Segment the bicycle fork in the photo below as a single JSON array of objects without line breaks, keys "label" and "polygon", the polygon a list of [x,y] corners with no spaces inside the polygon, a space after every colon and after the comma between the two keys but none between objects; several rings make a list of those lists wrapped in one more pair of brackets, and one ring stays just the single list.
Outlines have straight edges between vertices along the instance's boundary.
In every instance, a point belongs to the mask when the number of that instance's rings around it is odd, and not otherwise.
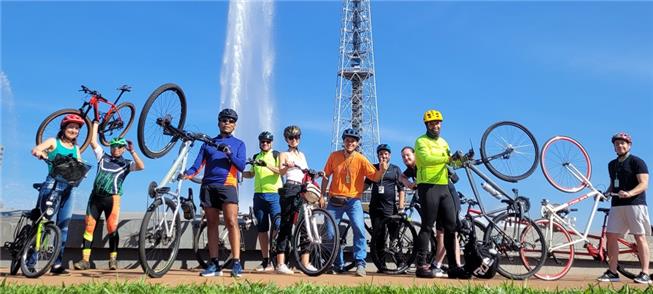
[{"label": "bicycle fork", "polygon": [[310,209],[307,205],[304,205],[303,210],[305,220],[304,224],[307,234],[308,240],[312,243],[321,243],[320,235],[316,233],[318,232],[317,225],[315,219],[314,219]]}]

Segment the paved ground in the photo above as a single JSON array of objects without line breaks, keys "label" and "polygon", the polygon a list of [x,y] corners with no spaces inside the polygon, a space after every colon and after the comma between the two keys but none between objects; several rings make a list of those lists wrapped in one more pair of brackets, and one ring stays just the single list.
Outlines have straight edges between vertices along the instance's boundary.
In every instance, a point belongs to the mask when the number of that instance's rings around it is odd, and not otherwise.
[{"label": "paved ground", "polygon": [[8,268],[0,268],[0,279],[5,279],[9,283],[53,285],[59,286],[63,284],[69,285],[74,284],[98,282],[113,282],[138,281],[143,280],[149,283],[157,283],[166,285],[216,283],[229,284],[238,281],[273,283],[281,287],[285,287],[298,283],[307,283],[325,285],[349,285],[353,286],[363,284],[386,285],[402,285],[406,286],[419,285],[452,285],[456,286],[479,285],[497,286],[506,283],[550,290],[572,288],[585,288],[589,285],[601,287],[612,287],[619,289],[625,285],[645,289],[646,285],[640,285],[624,280],[619,283],[595,283],[595,275],[590,276],[586,275],[570,274],[559,281],[547,282],[535,279],[524,281],[510,281],[499,276],[491,280],[482,280],[476,279],[469,281],[463,280],[435,279],[417,279],[412,275],[404,275],[392,276],[368,272],[367,277],[358,277],[350,273],[335,276],[328,274],[317,277],[309,277],[299,273],[291,276],[279,275],[271,273],[258,273],[246,272],[243,277],[236,279],[230,277],[229,272],[225,270],[224,277],[203,278],[199,276],[197,271],[191,270],[171,270],[165,277],[158,279],[146,278],[139,269],[111,271],[105,270],[71,271],[70,275],[54,276],[48,274],[38,279],[28,279],[22,276],[7,276]]}]

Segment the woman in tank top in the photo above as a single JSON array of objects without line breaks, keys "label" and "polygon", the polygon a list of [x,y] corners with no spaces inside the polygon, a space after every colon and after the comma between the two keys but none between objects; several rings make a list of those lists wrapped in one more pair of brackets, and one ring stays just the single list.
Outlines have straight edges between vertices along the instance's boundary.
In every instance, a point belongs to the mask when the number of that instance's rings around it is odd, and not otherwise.
[{"label": "woman in tank top", "polygon": [[[59,255],[51,269],[52,274],[59,274],[66,273],[66,269],[62,263],[62,258],[67,238],[68,228],[72,215],[73,202],[72,195],[72,187],[67,182],[57,181],[51,176],[52,166],[48,162],[48,174],[45,181],[41,187],[37,203],[37,207],[42,207],[43,202],[53,193],[59,193],[60,200],[59,209],[56,215],[56,224],[62,232],[61,238],[62,246]],[[62,120],[60,126],[60,130],[55,138],[49,138],[32,149],[32,155],[39,159],[43,159],[54,160],[57,155],[66,156],[71,156],[81,161],[80,151],[77,144],[77,140],[81,126],[86,122],[78,115],[74,114],[68,114]]]}]

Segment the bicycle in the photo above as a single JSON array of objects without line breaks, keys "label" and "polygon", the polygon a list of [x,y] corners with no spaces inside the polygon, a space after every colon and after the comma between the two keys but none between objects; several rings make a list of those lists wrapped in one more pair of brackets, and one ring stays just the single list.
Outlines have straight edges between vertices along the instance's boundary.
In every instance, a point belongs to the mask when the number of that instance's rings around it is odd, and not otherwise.
[{"label": "bicycle", "polygon": [[183,130],[186,117],[186,100],[184,92],[178,85],[171,83],[166,83],[155,89],[148,98],[139,117],[137,136],[139,146],[143,154],[149,158],[154,159],[161,157],[168,153],[174,146],[177,141],[181,137],[175,136],[163,126],[156,122],[161,118],[167,118],[171,126],[178,130]]},{"label": "bicycle", "polygon": [[[535,276],[544,280],[556,280],[565,276],[571,268],[576,255],[589,256],[596,261],[607,262],[606,233],[607,220],[610,208],[598,208],[600,202],[609,200],[610,197],[619,197],[614,193],[603,193],[594,187],[590,181],[591,173],[591,162],[588,154],[582,145],[572,138],[565,136],[555,136],[547,141],[543,147],[541,160],[542,170],[547,181],[558,190],[569,193],[575,193],[587,188],[590,192],[562,204],[552,204],[546,199],[542,199],[541,219],[535,221],[543,230],[548,244],[546,270],[538,272]],[[590,198],[595,199],[586,226],[582,233],[575,227],[575,218],[568,216],[578,210],[570,207]],[[636,244],[619,237],[619,255],[638,256]],[[601,235],[588,234],[597,211],[604,213]],[[636,268],[629,268],[620,263],[616,269],[625,276],[632,279],[637,276],[640,270],[638,262]],[[576,252],[575,245],[582,242],[587,252]],[[598,246],[593,245],[589,240],[598,240]]]},{"label": "bicycle", "polygon": [[[91,139],[90,132],[92,125],[92,121],[88,118],[88,114],[93,108],[94,120],[99,121],[98,133],[101,144],[105,146],[109,146],[110,140],[114,137],[124,137],[130,128],[135,117],[136,109],[132,103],[126,102],[116,105],[124,93],[132,91],[130,86],[124,85],[117,89],[121,92],[112,103],[101,95],[98,91],[89,89],[82,84],[80,92],[90,95],[90,99],[84,102],[79,109],[62,109],[55,112],[46,117],[39,126],[36,137],[36,145],[42,143],[46,138],[55,137],[60,129],[59,123],[63,117],[69,114],[74,114],[79,115],[84,119],[85,123],[80,129],[79,139],[83,139],[79,145],[80,152],[83,152],[89,144]],[[109,108],[106,112],[100,112],[100,103],[107,104]]]},{"label": "bicycle", "polygon": [[[481,139],[481,159],[473,159],[474,152],[471,148],[467,154],[458,151],[451,157],[458,168],[463,168],[466,174],[479,209],[480,214],[472,216],[472,221],[481,218],[488,224],[484,233],[483,242],[492,244],[497,249],[499,265],[498,272],[504,277],[515,280],[520,280],[528,278],[537,272],[544,264],[546,253],[543,234],[540,228],[527,216],[530,206],[528,198],[519,195],[518,189],[512,189],[514,195],[512,197],[475,166],[484,164],[491,173],[499,178],[509,182],[516,182],[529,176],[537,167],[539,156],[539,150],[536,140],[530,131],[522,125],[515,122],[503,121],[491,125],[484,133]],[[483,180],[482,188],[500,201],[505,207],[489,211],[485,209],[476,185],[473,173]],[[526,261],[534,258],[534,262]]]},{"label": "bicycle", "polygon": [[[51,267],[58,256],[61,249],[61,231],[51,219],[57,212],[59,208],[60,200],[59,194],[53,191],[44,202],[44,206],[42,210],[40,205],[30,211],[21,214],[13,235],[13,241],[9,242],[5,242],[4,246],[11,256],[10,275],[17,275],[19,268],[25,276],[29,278],[38,278],[47,272]],[[78,185],[90,169],[90,165],[81,163],[77,166],[82,177],[78,179],[66,178],[61,175],[56,173],[57,167],[53,168],[55,181],[64,181],[74,187]],[[34,183],[33,186],[38,192],[42,187],[43,183]],[[52,164],[51,160],[45,159],[43,160]],[[70,160],[78,161],[75,158]]]},{"label": "bicycle", "polygon": [[[321,195],[317,184],[316,179],[323,176],[323,172],[318,172],[311,170],[303,169],[304,175],[302,182],[302,191],[297,201],[301,201],[300,209],[294,213],[293,222],[293,227],[291,235],[291,245],[286,251],[287,258],[286,263],[290,263],[294,262],[299,269],[305,274],[309,276],[318,276],[330,269],[337,255],[339,243],[338,227],[333,218],[325,209],[317,207]],[[270,252],[271,260],[276,268],[277,265],[275,257],[279,251],[277,247],[276,241],[278,234],[278,230],[273,230],[270,245]],[[315,270],[308,269],[307,265],[311,265]],[[313,192],[309,191],[309,185],[312,185]]]}]

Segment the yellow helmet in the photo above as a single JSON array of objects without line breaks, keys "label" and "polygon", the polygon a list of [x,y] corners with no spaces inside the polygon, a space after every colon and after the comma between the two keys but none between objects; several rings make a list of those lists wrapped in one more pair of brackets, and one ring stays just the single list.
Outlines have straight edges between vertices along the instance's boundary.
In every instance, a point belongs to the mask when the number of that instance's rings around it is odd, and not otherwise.
[{"label": "yellow helmet", "polygon": [[432,121],[442,121],[443,119],[442,115],[439,111],[435,110],[429,110],[425,112],[423,118],[424,123],[426,123]]}]

